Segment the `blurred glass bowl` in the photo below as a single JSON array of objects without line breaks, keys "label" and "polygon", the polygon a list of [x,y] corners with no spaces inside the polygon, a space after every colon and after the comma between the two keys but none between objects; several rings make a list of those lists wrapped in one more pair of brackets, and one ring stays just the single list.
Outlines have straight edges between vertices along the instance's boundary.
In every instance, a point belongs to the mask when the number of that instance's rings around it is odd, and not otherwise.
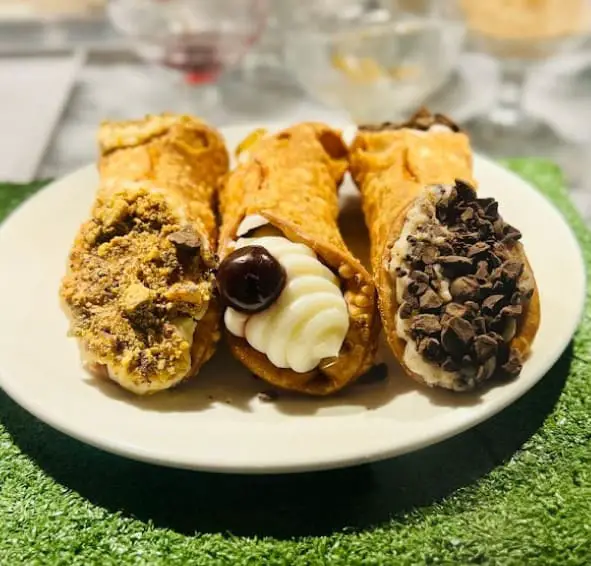
[{"label": "blurred glass bowl", "polygon": [[558,152],[563,153],[566,143],[544,117],[530,114],[525,105],[525,86],[532,68],[545,60],[570,51],[575,51],[584,45],[591,33],[591,0],[504,0],[500,5],[499,0],[461,0],[461,8],[466,20],[470,42],[474,48],[496,58],[499,70],[499,83],[495,103],[483,114],[475,117],[463,125],[470,135],[473,145],[480,150],[498,157],[531,155],[548,157],[561,161]]},{"label": "blurred glass bowl", "polygon": [[329,105],[346,110],[352,119],[358,123],[400,119],[415,109],[444,83],[455,67],[462,50],[466,29],[458,13],[456,3],[440,0],[400,3],[393,0],[379,2],[374,0],[365,2],[347,2],[348,9],[344,11],[342,3],[333,13],[321,12],[309,12],[309,17],[304,20],[300,14],[298,25],[286,32],[285,63],[303,88],[312,96]]}]

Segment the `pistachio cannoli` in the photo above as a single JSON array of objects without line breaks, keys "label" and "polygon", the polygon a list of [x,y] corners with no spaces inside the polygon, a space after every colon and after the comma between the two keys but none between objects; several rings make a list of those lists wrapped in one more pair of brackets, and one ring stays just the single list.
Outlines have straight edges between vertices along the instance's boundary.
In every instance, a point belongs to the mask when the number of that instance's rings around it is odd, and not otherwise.
[{"label": "pistachio cannoli", "polygon": [[61,296],[70,319],[70,333],[79,340],[84,361],[93,372],[110,378],[136,394],[151,393],[168,388],[196,374],[213,353],[219,336],[219,309],[214,298],[216,225],[212,202],[218,180],[228,171],[228,156],[221,136],[203,122],[188,116],[161,115],[137,121],[103,123],[99,132],[100,158],[99,162],[100,184],[90,219],[82,225],[72,248],[67,273],[61,286]]}]

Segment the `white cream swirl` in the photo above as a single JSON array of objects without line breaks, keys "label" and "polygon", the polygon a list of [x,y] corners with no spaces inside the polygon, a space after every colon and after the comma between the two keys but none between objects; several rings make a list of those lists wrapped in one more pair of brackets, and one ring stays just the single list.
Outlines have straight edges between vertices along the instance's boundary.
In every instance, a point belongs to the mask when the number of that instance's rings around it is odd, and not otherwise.
[{"label": "white cream swirl", "polygon": [[277,368],[288,368],[299,373],[304,373],[316,368],[322,359],[338,355],[349,328],[349,318],[347,306],[336,276],[319,261],[315,253],[306,245],[292,242],[283,236],[240,237],[236,244],[236,249],[250,245],[258,245],[263,247],[276,258],[286,271],[287,275],[286,285],[276,302],[263,312],[252,314],[242,314],[231,308],[226,309],[224,319],[227,329],[234,335],[245,338],[254,349],[265,354]]}]

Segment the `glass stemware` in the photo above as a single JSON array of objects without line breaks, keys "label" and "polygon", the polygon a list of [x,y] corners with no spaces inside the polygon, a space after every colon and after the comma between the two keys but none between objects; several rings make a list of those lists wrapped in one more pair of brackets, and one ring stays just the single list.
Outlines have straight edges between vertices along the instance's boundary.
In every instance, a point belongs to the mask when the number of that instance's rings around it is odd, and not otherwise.
[{"label": "glass stemware", "polygon": [[402,119],[414,110],[449,78],[461,53],[464,37],[464,24],[457,12],[457,2],[450,0],[357,0],[335,1],[303,4],[286,35],[285,59],[288,66],[303,88],[311,95],[334,108],[342,108],[355,121],[360,123]]},{"label": "glass stemware", "polygon": [[[145,60],[153,65],[155,78],[170,82],[173,77],[175,92],[173,108],[168,110],[192,112],[207,116],[213,109],[217,100],[216,81],[224,70],[237,64],[262,33],[266,22],[267,0],[140,0],[110,0],[108,7],[109,16],[117,29],[128,37],[134,50]],[[178,97],[180,89],[183,96]]]},{"label": "glass stemware", "polygon": [[414,110],[446,81],[456,64],[461,52],[464,38],[464,24],[457,12],[457,2],[449,0],[423,0],[417,1],[385,0],[345,1],[341,3],[334,1],[308,5],[308,10],[300,12],[286,35],[286,63],[303,88],[311,95],[334,108],[341,108],[357,123],[402,119]]},{"label": "glass stemware", "polygon": [[524,106],[524,92],[529,73],[533,66],[559,54],[574,50],[584,42],[589,26],[591,12],[588,0],[462,0],[461,6],[466,19],[469,36],[475,49],[493,56],[499,64],[499,85],[495,103],[486,114],[476,117],[465,124],[475,146],[479,149],[495,156],[520,155],[554,156],[557,148],[565,144],[548,124],[528,113]]}]

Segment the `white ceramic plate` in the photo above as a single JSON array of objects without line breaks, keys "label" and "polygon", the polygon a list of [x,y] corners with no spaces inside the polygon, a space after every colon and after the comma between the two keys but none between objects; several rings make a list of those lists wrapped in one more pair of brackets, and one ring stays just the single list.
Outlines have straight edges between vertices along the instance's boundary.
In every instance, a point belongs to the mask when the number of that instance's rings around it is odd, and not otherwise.
[{"label": "white ceramic plate", "polygon": [[[503,217],[520,228],[541,291],[542,321],[532,354],[518,379],[468,396],[429,390],[404,377],[386,346],[381,348],[380,358],[389,364],[389,378],[384,382],[357,386],[329,399],[309,399],[282,394],[272,403],[261,401],[256,394],[268,388],[234,361],[224,346],[193,383],[149,398],[136,398],[112,384],[91,378],[81,367],[76,343],[66,337],[67,323],[58,303],[58,288],[73,237],[92,204],[97,179],[94,167],[87,167],[48,186],[19,209],[0,228],[0,321],[0,384],[9,395],[30,412],[57,429],[90,444],[121,455],[170,466],[225,472],[289,472],[346,466],[398,455],[445,439],[479,423],[517,399],[542,378],[568,344],[583,311],[585,286],[584,267],[576,240],[558,212],[529,184],[487,159],[476,156],[475,168],[482,195],[498,198]],[[366,253],[365,231],[354,188],[348,181],[342,190],[342,229],[358,254]],[[246,134],[249,128],[230,128],[223,131],[231,148]]]}]

